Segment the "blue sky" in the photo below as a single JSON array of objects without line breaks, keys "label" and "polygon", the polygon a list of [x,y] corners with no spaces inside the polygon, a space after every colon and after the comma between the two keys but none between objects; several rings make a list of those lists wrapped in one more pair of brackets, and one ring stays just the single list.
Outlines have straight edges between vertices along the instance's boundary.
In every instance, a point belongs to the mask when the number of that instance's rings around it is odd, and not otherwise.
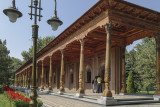
[{"label": "blue sky", "polygon": [[[29,5],[31,0],[16,0],[16,7],[23,13],[23,17],[18,19],[16,23],[10,23],[8,17],[6,17],[3,13],[3,9],[5,9],[9,7],[11,3],[11,0],[1,0],[0,7],[0,39],[5,40],[6,38],[7,42],[7,47],[10,51],[10,56],[18,58],[22,60],[21,52],[25,50],[28,50],[29,48],[32,44],[31,40],[32,34],[32,30],[31,26],[33,23],[33,19],[31,22],[30,17],[28,14],[30,11]],[[63,26],[59,27],[57,31],[52,31],[51,27],[46,22],[52,15],[53,17],[54,7],[54,0],[42,0],[42,6],[43,10],[42,13],[43,17],[41,22],[38,22],[39,28],[39,36],[43,37],[48,36],[52,36],[52,35],[56,36],[60,34],[63,31],[77,19],[92,6],[99,0],[57,0],[57,6],[58,16],[63,22]],[[149,8],[153,10],[160,11],[160,0],[125,0],[142,6]],[[127,49],[130,50],[135,44],[135,42],[132,46],[128,46]]]}]

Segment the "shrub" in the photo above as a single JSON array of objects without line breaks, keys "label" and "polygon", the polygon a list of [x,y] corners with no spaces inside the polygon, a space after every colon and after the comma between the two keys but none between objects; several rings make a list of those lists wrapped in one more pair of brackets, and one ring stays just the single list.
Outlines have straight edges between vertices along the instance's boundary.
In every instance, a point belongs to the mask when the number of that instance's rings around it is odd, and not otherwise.
[{"label": "shrub", "polygon": [[[11,88],[10,88],[6,86],[4,88],[2,88],[8,92],[5,92],[4,94],[9,100],[11,105],[12,104],[13,104],[17,107],[29,107],[29,103],[31,99],[30,100],[29,96],[24,95],[24,93],[16,91],[16,92]],[[38,107],[40,107],[44,104],[43,103],[41,100],[37,99]]]},{"label": "shrub", "polygon": [[41,100],[37,99],[38,107],[42,107],[43,103]]},{"label": "shrub", "polygon": [[3,88],[0,84],[0,94],[4,92],[3,89]]},{"label": "shrub", "polygon": [[29,107],[29,102],[25,102],[19,99],[20,100],[14,100],[14,103],[16,107]]},{"label": "shrub", "polygon": [[132,72],[129,72],[129,74],[127,82],[127,93],[135,93],[135,89],[134,85],[133,76]]}]

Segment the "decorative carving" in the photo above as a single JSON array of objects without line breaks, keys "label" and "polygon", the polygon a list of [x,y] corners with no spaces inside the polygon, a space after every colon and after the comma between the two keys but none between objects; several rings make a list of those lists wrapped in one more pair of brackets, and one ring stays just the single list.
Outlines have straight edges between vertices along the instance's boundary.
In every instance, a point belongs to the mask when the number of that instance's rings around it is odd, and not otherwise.
[{"label": "decorative carving", "polygon": [[80,55],[80,59],[79,72],[79,86],[78,93],[80,94],[84,94],[85,93],[83,87],[83,81],[84,67],[84,44],[85,40],[83,39],[79,39],[81,46]]},{"label": "decorative carving", "polygon": [[103,96],[106,97],[112,97],[112,94],[110,90],[110,79],[111,65],[111,33],[113,26],[113,24],[112,23],[108,23],[104,25],[107,35],[106,40],[106,51],[105,66],[105,78],[104,76],[105,80],[105,90],[103,92]]},{"label": "decorative carving", "polygon": [[44,60],[42,60],[42,71],[41,84],[41,89],[44,89]]},{"label": "decorative carving", "polygon": [[37,63],[36,70],[36,80],[37,88],[39,86],[38,81],[38,65]]},{"label": "decorative carving", "polygon": [[121,58],[122,68],[122,81],[121,85],[122,85],[121,93],[126,93],[127,92],[126,89],[126,80],[125,76],[126,78],[125,65],[125,47],[122,47],[121,50],[121,56],[122,60]]},{"label": "decorative carving", "polygon": [[60,80],[60,91],[62,92],[66,91],[64,89],[64,49],[59,50],[61,51],[61,56],[62,54],[61,59],[61,67]]},{"label": "decorative carving", "polygon": [[49,80],[49,90],[52,90],[52,70],[53,72],[52,67],[52,56],[50,56],[50,67]]}]

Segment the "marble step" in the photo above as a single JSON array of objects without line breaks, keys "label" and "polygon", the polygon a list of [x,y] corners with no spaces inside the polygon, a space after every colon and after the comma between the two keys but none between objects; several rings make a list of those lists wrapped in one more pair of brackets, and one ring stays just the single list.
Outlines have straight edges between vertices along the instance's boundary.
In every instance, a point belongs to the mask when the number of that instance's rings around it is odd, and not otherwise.
[{"label": "marble step", "polygon": [[131,105],[142,104],[155,103],[160,103],[160,101],[148,100],[132,100],[128,101],[118,101],[117,104],[114,105]]},{"label": "marble step", "polygon": [[117,99],[117,101],[133,101],[146,100],[155,100],[152,98],[126,98],[128,99],[125,98],[123,99]]}]

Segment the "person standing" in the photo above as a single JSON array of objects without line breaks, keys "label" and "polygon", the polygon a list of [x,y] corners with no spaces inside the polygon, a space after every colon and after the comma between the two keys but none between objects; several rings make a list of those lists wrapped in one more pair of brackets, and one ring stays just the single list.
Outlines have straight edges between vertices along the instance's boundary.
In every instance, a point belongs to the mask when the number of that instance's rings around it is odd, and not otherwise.
[{"label": "person standing", "polygon": [[92,81],[93,90],[93,94],[94,92],[97,81],[95,77]]},{"label": "person standing", "polygon": [[96,93],[100,93],[98,92],[102,93],[102,78],[99,76],[98,75],[97,81],[98,85],[97,83],[97,89]]}]

